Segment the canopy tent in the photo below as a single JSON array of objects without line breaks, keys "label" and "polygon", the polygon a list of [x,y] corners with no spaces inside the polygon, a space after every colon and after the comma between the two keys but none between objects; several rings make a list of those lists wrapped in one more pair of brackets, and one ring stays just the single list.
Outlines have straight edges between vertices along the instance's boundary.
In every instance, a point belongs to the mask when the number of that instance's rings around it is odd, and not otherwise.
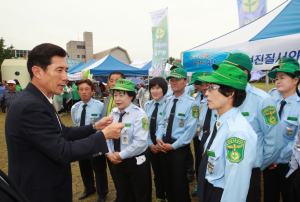
[{"label": "canopy tent", "polygon": [[146,61],[133,61],[130,65],[130,66],[141,69],[143,67],[147,65],[147,63],[148,65],[150,61],[151,63],[152,65],[152,62],[151,62],[152,60],[148,60]]},{"label": "canopy tent", "polygon": [[242,52],[248,55],[251,59],[253,64],[254,70],[269,70],[283,57],[291,57],[299,60],[300,56],[300,5],[300,0],[287,0],[275,9],[253,22],[247,25],[215,39],[196,47],[183,52],[182,52],[181,57],[185,69],[189,72],[195,72],[200,70],[205,71],[212,71],[212,64],[225,60],[229,53]]},{"label": "canopy tent", "polygon": [[137,77],[138,78],[132,77],[127,78],[129,77],[127,77],[125,78],[131,81],[135,84],[143,83],[145,86],[145,83],[142,79]]},{"label": "canopy tent", "polygon": [[68,69],[67,73],[69,73],[75,70],[85,64],[83,63],[85,62],[80,62],[79,64],[75,65]]},{"label": "canopy tent", "polygon": [[75,68],[69,72],[68,70],[68,74],[71,74],[80,72],[87,67],[93,64],[99,60],[96,60],[92,59],[92,60],[85,64],[80,66],[75,69]]},{"label": "canopy tent", "polygon": [[132,67],[118,60],[112,56],[111,55],[107,55],[107,56],[103,58],[100,60],[94,60],[96,61],[89,65],[87,65],[88,63],[80,67],[76,70],[71,73],[73,73],[85,71],[89,70],[89,73],[94,75],[95,76],[99,76],[97,75],[103,76],[107,76],[114,71],[118,71],[122,72],[125,76],[147,76],[149,71]]}]

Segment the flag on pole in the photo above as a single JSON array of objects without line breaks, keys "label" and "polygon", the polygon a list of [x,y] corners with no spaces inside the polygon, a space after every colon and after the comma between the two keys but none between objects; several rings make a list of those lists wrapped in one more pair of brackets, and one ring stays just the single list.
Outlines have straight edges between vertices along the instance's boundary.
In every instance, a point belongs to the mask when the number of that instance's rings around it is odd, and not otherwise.
[{"label": "flag on pole", "polygon": [[151,14],[152,26],[152,32],[153,48],[152,65],[153,71],[153,75],[151,76],[159,76],[163,74],[164,74],[165,65],[168,58],[168,31],[167,18],[167,14],[168,10],[167,9],[163,9],[161,10],[156,11],[149,13]]},{"label": "flag on pole", "polygon": [[237,0],[239,17],[239,26],[241,27],[257,19],[266,14],[266,0]]}]

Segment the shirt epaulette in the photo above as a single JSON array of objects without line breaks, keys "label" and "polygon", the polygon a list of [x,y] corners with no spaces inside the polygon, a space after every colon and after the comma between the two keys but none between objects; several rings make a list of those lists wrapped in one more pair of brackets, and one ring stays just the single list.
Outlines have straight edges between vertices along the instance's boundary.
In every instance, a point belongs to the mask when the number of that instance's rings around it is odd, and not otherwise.
[{"label": "shirt epaulette", "polygon": [[253,86],[250,87],[252,88],[248,91],[260,97],[264,100],[264,99],[271,98],[271,96],[267,93],[264,91]]},{"label": "shirt epaulette", "polygon": [[273,92],[275,90],[277,90],[277,88],[274,88],[270,90],[269,93],[269,94]]}]

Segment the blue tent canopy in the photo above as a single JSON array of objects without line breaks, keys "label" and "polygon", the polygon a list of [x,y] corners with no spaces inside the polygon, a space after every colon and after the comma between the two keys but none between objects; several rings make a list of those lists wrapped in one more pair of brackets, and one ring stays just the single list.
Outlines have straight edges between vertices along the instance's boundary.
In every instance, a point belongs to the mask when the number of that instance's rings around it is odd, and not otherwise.
[{"label": "blue tent canopy", "polygon": [[85,62],[80,62],[79,64],[75,65],[69,69],[67,73],[69,73],[75,70],[85,64],[83,63]]},{"label": "blue tent canopy", "polygon": [[92,60],[85,64],[81,66],[80,66],[73,70],[67,73],[71,74],[75,73],[80,72],[84,69],[98,61],[99,60],[96,60],[92,59]]},{"label": "blue tent canopy", "polygon": [[[119,71],[123,73],[124,75],[129,76],[147,76],[148,74],[148,70],[139,69],[134,67],[132,67],[118,60],[112,56],[110,55],[108,55],[100,64],[94,67],[93,66],[91,67],[86,66],[85,68],[80,68],[79,67],[80,71],[90,69],[90,74],[96,75],[107,76],[114,71]],[[100,61],[101,60],[97,61],[100,62]]]},{"label": "blue tent canopy", "polygon": [[146,65],[141,68],[141,69],[145,70],[149,70],[152,66],[152,61],[150,61],[150,62],[146,64]]}]

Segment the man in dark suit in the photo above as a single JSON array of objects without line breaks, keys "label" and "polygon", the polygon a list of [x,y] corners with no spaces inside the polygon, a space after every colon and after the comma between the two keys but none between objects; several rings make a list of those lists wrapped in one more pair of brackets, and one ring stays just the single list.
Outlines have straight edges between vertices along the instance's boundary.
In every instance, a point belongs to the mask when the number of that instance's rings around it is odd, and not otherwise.
[{"label": "man in dark suit", "polygon": [[6,175],[1,169],[0,172],[0,197],[1,201],[10,202],[29,202],[24,195],[20,190]]},{"label": "man in dark suit", "polygon": [[[65,57],[67,53],[62,48],[52,44],[41,44],[34,48],[30,53],[28,57],[27,67],[31,78],[31,82],[22,93],[12,104],[6,118],[5,129],[8,154],[8,173],[10,178],[21,190],[28,199],[32,202],[51,202],[55,201],[72,202],[72,179],[70,163],[71,162],[89,158],[96,154],[108,153],[106,139],[118,139],[120,135],[120,131],[124,127],[122,123],[116,124],[112,124],[112,117],[107,117],[102,119],[94,124],[78,127],[66,127],[60,120],[53,106],[51,97],[56,94],[61,94],[68,78],[66,73],[68,68]],[[103,130],[96,133],[95,130]]]}]

